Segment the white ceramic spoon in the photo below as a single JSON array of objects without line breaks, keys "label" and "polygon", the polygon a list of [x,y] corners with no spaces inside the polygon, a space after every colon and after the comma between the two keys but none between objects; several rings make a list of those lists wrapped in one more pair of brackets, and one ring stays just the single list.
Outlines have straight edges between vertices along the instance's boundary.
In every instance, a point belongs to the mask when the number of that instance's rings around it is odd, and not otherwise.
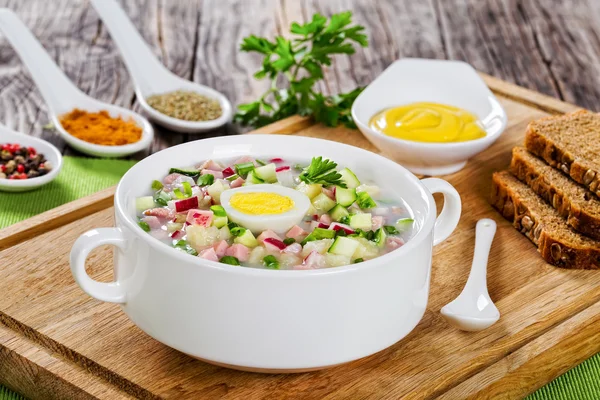
[{"label": "white ceramic spoon", "polygon": [[[0,29],[11,44],[29,70],[33,78],[49,108],[54,126],[59,133],[70,146],[84,153],[101,157],[119,157],[131,154],[146,148],[150,145],[153,137],[153,129],[149,122],[139,114],[127,109],[99,101],[87,95],[81,91],[68,79],[17,15],[9,9],[0,9]],[[137,142],[130,144],[118,146],[107,146],[88,143],[69,134],[60,124],[59,117],[75,108],[79,108],[91,112],[106,110],[113,117],[119,116],[126,120],[133,119],[143,130],[141,139]]]},{"label": "white ceramic spoon", "polygon": [[[232,106],[228,99],[221,93],[209,87],[183,79],[169,71],[154,55],[119,4],[114,0],[91,0],[92,4],[97,11],[119,49],[134,83],[137,97],[140,104],[152,121],[172,130],[184,133],[192,133],[208,131],[219,127],[229,122],[232,117]],[[151,95],[171,92],[178,90],[192,91],[219,101],[222,109],[222,114],[218,119],[207,121],[186,121],[167,116],[149,106],[146,100]]]},{"label": "white ceramic spoon", "polygon": [[41,139],[37,138],[14,131],[5,126],[0,124],[0,145],[7,143],[16,144],[26,147],[33,147],[39,153],[43,154],[47,160],[51,163],[52,169],[45,175],[34,178],[19,180],[0,179],[0,191],[17,192],[21,192],[35,189],[52,181],[59,173],[62,167],[63,161],[62,155],[56,147],[49,143]]},{"label": "white ceramic spoon", "polygon": [[489,253],[496,230],[496,222],[490,219],[482,219],[477,222],[474,257],[470,274],[467,283],[459,296],[441,309],[441,313],[451,325],[466,331],[477,331],[485,329],[495,323],[500,318],[500,313],[490,298],[487,287],[487,265]]}]

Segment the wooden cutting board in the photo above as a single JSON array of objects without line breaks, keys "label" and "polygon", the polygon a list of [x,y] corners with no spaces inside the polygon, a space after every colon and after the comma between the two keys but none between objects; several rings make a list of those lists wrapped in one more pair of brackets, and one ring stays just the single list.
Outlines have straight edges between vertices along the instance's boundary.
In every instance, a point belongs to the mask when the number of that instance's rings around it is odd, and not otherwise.
[{"label": "wooden cutting board", "polygon": [[[158,343],[136,328],[115,305],[96,301],[82,292],[71,277],[68,260],[71,244],[85,230],[113,225],[112,188],[84,198],[0,231],[0,382],[32,398],[91,398],[114,399],[130,397],[183,399],[338,398],[514,398],[526,395],[600,350],[600,272],[561,270],[546,264],[538,255],[534,246],[496,213],[487,202],[492,172],[508,167],[511,147],[522,142],[526,125],[530,120],[572,110],[576,107],[489,77],[484,77],[507,111],[509,122],[506,133],[490,148],[470,161],[465,169],[445,178],[457,188],[463,199],[463,216],[455,233],[435,249],[429,305],[424,318],[411,334],[387,350],[361,360],[327,370],[293,375],[266,375],[229,370],[200,362]],[[480,333],[464,333],[451,328],[439,315],[440,308],[458,295],[467,278],[471,262],[475,222],[485,216],[500,222],[489,263],[490,294],[497,304],[502,316],[496,325]],[[283,133],[323,138],[344,142],[375,151],[374,147],[356,130],[324,128],[298,116],[261,129],[260,133]],[[88,262],[91,275],[100,281],[112,280],[112,250],[103,248],[93,253]]]}]

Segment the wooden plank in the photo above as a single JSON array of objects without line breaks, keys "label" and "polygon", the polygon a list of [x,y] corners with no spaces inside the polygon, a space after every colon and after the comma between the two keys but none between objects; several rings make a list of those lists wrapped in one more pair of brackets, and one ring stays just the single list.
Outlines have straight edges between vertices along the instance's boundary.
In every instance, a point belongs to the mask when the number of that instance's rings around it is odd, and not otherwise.
[{"label": "wooden plank", "polygon": [[[87,369],[94,376],[110,383],[119,390],[138,397],[187,398],[263,398],[266,394],[278,398],[397,398],[402,397],[431,398],[444,394],[452,398],[499,393],[504,386],[529,376],[522,393],[531,390],[600,349],[600,341],[594,339],[600,299],[600,276],[593,271],[564,271],[548,265],[537,255],[534,246],[494,212],[487,202],[491,172],[508,166],[511,147],[522,141],[524,129],[530,120],[548,115],[544,110],[558,113],[565,104],[543,101],[534,108],[504,97],[499,97],[509,116],[507,131],[493,146],[470,161],[464,170],[446,178],[460,191],[466,210],[455,234],[435,250],[429,304],[423,320],[408,337],[386,350],[365,359],[331,369],[298,375],[259,375],[218,368],[192,359],[155,341],[138,330],[115,305],[100,303],[86,296],[73,281],[67,265],[69,246],[81,232],[97,227],[112,225],[112,208],[104,209],[40,234],[0,251],[0,256],[11,267],[0,271],[0,321],[44,349],[48,349],[59,357]],[[451,329],[439,314],[439,308],[458,294],[468,275],[469,263],[464,256],[464,249],[473,247],[475,221],[488,216],[500,222],[490,257],[488,279],[491,294],[503,315],[500,322],[484,332],[466,333]],[[264,129],[263,133],[294,127],[299,135],[336,140],[375,150],[360,133],[342,128],[328,128],[311,124],[310,120],[295,117]],[[90,256],[88,271],[97,280],[111,280],[112,258],[110,249],[100,249]],[[34,262],[23,256],[35,244],[38,249]],[[544,99],[525,91],[528,105]],[[491,81],[498,91],[509,91],[511,86]],[[572,353],[566,362],[555,362],[568,348]],[[580,345],[566,347],[575,341]]]},{"label": "wooden plank", "polygon": [[50,400],[71,399],[84,399],[107,398],[118,400],[131,398],[108,383],[84,370],[75,364],[68,363],[52,354],[48,350],[21,336],[16,335],[14,331],[0,324],[0,383],[32,399],[46,399]]}]

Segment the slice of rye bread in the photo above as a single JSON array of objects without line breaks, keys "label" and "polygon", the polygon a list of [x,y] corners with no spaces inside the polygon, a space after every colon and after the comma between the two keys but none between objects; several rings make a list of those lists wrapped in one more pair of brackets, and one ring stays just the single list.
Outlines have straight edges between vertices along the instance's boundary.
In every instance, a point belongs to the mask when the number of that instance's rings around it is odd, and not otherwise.
[{"label": "slice of rye bread", "polygon": [[600,114],[593,113],[585,110],[580,110],[575,112],[559,116],[550,117],[534,121],[529,124],[526,132],[525,145],[529,151],[545,160],[548,164],[561,170],[577,182],[585,186],[590,190],[600,196]]},{"label": "slice of rye bread", "polygon": [[580,234],[569,226],[556,210],[535,194],[532,189],[520,181],[507,171],[494,173],[491,200],[492,205],[501,212],[504,217],[513,222],[514,227],[535,243],[544,260],[558,267],[573,269],[600,269],[600,242],[594,240]]},{"label": "slice of rye bread", "polygon": [[576,183],[563,173],[551,167],[542,160],[532,154],[522,147],[514,147],[512,154],[512,159],[510,167],[511,172],[520,180],[528,185],[534,192],[545,200],[557,210],[562,217],[566,219],[568,224],[578,231],[600,241],[600,200],[586,188]]}]

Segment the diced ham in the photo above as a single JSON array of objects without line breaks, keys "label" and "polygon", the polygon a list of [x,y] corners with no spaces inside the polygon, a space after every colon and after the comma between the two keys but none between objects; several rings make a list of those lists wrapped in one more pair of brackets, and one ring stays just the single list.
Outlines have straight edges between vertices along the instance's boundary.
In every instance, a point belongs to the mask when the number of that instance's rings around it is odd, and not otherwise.
[{"label": "diced ham", "polygon": [[309,234],[305,231],[300,227],[301,226],[295,225],[286,233],[286,237],[295,239],[296,241],[300,241]]},{"label": "diced ham", "polygon": [[231,184],[231,188],[235,188],[240,187],[244,184],[245,180],[243,178],[239,177],[238,178],[234,180]]},{"label": "diced ham", "polygon": [[214,213],[208,210],[190,209],[187,214],[186,222],[192,225],[198,225],[206,227],[210,226],[212,222]]},{"label": "diced ham", "polygon": [[240,262],[244,262],[248,260],[250,251],[249,252],[249,248],[242,244],[236,243],[229,247],[226,251],[225,255],[236,257]]},{"label": "diced ham", "polygon": [[160,229],[161,225],[162,225],[158,217],[154,216],[146,216],[142,218],[143,223],[144,222],[146,222],[151,229]]},{"label": "diced ham", "polygon": [[219,261],[219,258],[214,248],[209,248],[201,251],[199,255],[201,258],[217,262]]},{"label": "diced ham", "polygon": [[222,179],[224,176],[223,172],[209,169],[203,169],[200,174],[202,175],[206,175],[208,174],[213,175],[215,179]]},{"label": "diced ham", "polygon": [[396,237],[388,237],[386,241],[386,247],[388,250],[392,250],[396,249],[400,247],[405,243],[403,239]]},{"label": "diced ham", "polygon": [[196,168],[199,170],[206,169],[218,171],[222,171],[223,167],[217,162],[213,160],[208,160],[204,162],[204,163],[196,165]]},{"label": "diced ham", "polygon": [[251,162],[255,164],[256,165],[254,158],[250,156],[243,156],[235,161],[233,164],[233,165],[246,163]]},{"label": "diced ham", "polygon": [[163,178],[163,184],[172,184],[175,180],[181,176],[181,174],[177,173],[172,173]]},{"label": "diced ham", "polygon": [[170,237],[167,231],[166,230],[158,229],[156,230],[152,230],[148,233],[152,236],[159,240],[164,240]]},{"label": "diced ham", "polygon": [[372,217],[372,230],[375,231],[382,227],[384,222],[384,217],[382,216],[376,216]]},{"label": "diced ham", "polygon": [[344,230],[346,234],[352,234],[356,232],[348,225],[336,222],[333,222],[329,227],[329,229],[331,229],[335,231],[342,230]]},{"label": "diced ham", "polygon": [[304,264],[300,264],[292,267],[293,270],[308,270],[315,269]]},{"label": "diced ham", "polygon": [[322,193],[323,193],[329,197],[330,199],[335,200],[335,194],[333,189],[329,189],[324,187],[322,189]]},{"label": "diced ham", "polygon": [[293,243],[289,245],[283,250],[284,253],[293,254],[300,254],[302,250],[302,246],[298,243]]},{"label": "diced ham", "polygon": [[392,206],[391,209],[392,213],[397,214],[401,214],[405,212],[405,208],[396,206]]},{"label": "diced ham", "polygon": [[330,225],[332,223],[332,219],[330,215],[328,214],[324,214],[320,216],[319,222],[326,225]]},{"label": "diced ham", "polygon": [[216,253],[219,258],[223,257],[226,253],[226,249],[227,250],[229,246],[227,242],[228,241],[222,240],[220,242],[216,243],[213,247]]},{"label": "diced ham", "polygon": [[282,239],[278,234],[273,231],[269,229],[264,231],[257,237],[257,240],[262,243],[266,238],[272,238],[282,241]]},{"label": "diced ham", "polygon": [[148,216],[152,216],[160,218],[170,219],[174,218],[175,214],[174,210],[166,208],[155,208],[144,211],[144,215]]},{"label": "diced ham", "polygon": [[194,196],[189,198],[177,201],[175,201],[174,206],[175,204],[175,209],[177,212],[181,212],[196,208],[198,207],[199,201],[198,197]]},{"label": "diced ham", "polygon": [[266,237],[263,241],[265,247],[268,251],[281,250],[285,249],[287,246],[283,241],[270,237]]},{"label": "diced ham", "polygon": [[316,251],[312,251],[304,260],[303,264],[307,266],[309,268],[320,268],[325,266],[326,265],[325,258],[324,256]]}]

